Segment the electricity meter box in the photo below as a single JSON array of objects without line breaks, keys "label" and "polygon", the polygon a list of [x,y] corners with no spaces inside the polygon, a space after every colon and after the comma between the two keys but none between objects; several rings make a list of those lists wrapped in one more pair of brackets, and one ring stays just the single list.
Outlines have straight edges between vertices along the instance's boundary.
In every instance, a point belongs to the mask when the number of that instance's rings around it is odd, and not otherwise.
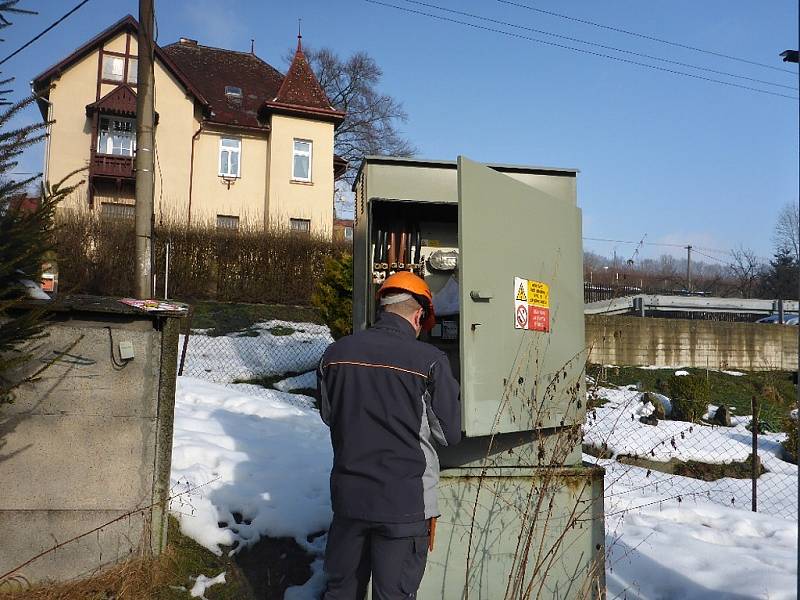
[{"label": "electricity meter box", "polygon": [[420,338],[444,350],[461,388],[463,442],[454,447],[438,449],[442,470],[436,543],[418,594],[420,598],[500,598],[520,588],[520,597],[602,597],[604,588],[603,469],[582,465],[580,428],[586,412],[581,219],[576,197],[576,170],[480,164],[459,156],[456,162],[366,156],[355,181],[353,330],[370,327],[377,318],[376,290],[390,273],[406,269],[423,276],[434,294],[437,327]]},{"label": "electricity meter box", "polygon": [[366,157],[355,182],[354,269],[354,330],[372,325],[377,314],[375,294],[381,282],[392,270],[413,270],[424,277],[434,293],[438,324],[425,340],[444,349],[462,389],[462,425],[467,438],[563,427],[583,423],[585,412],[583,373],[585,357],[582,269],[581,214],[576,204],[576,170],[479,164],[461,157],[455,162],[377,157]]}]

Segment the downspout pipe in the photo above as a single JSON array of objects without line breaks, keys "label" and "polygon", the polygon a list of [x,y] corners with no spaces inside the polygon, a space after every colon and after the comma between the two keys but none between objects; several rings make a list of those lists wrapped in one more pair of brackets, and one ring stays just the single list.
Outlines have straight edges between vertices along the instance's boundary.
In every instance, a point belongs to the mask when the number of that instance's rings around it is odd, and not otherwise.
[{"label": "downspout pipe", "polygon": [[194,153],[195,155],[195,143],[199,137],[203,129],[204,121],[201,120],[199,128],[194,134],[191,141],[190,164],[190,174],[188,197],[188,206],[187,225],[191,225],[192,194],[193,190]]},{"label": "downspout pipe", "polygon": [[47,98],[38,94],[34,87],[34,83],[32,80],[30,83],[32,95],[36,96],[37,101],[44,101],[48,106],[46,120],[46,127],[45,132],[46,136],[45,141],[45,152],[42,179],[43,183],[47,184],[49,172],[50,148],[51,131],[52,123],[52,116],[54,108],[53,103]]}]

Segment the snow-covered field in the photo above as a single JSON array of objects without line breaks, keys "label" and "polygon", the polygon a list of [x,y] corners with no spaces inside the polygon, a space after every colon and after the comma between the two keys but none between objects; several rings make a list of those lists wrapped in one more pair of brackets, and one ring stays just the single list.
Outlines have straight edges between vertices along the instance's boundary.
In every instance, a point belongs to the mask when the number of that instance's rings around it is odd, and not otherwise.
[{"label": "snow-covered field", "polygon": [[[180,520],[182,531],[215,553],[222,552],[221,546],[245,546],[263,536],[290,536],[318,558],[312,566],[314,575],[306,585],[288,590],[286,599],[317,599],[323,584],[320,560],[326,537],[317,537],[310,544],[306,537],[327,528],[331,515],[328,488],[331,451],[327,430],[309,398],[253,385],[229,385],[235,377],[225,376],[231,361],[241,360],[236,368],[256,376],[266,373],[306,372],[276,384],[282,390],[312,387],[314,365],[307,351],[292,347],[313,344],[320,354],[330,339],[324,327],[302,324],[283,324],[301,330],[289,336],[274,336],[267,332],[276,322],[261,324],[259,337],[212,338],[228,350],[221,354],[190,348],[186,371],[203,373],[203,378],[180,377],[177,385],[172,479],[173,491],[195,490],[175,500],[171,508]],[[793,506],[796,514],[797,467],[779,459],[779,436],[761,436],[760,447],[767,473],[760,478],[780,478],[780,492],[759,497],[764,512],[756,514],[730,505],[719,493],[719,482],[690,481],[700,487],[697,494],[684,495],[684,478],[584,455],[585,459],[606,467],[606,526],[608,599],[795,599],[797,522],[773,516],[777,507]],[[743,417],[735,427],[704,431],[702,426],[664,420],[655,427],[638,422],[638,417],[651,411],[633,390],[599,390],[609,400],[585,427],[586,440],[598,446],[605,441],[612,455],[629,454],[664,461],[677,455],[683,459],[723,462],[741,460],[749,454],[749,435]],[[280,338],[286,352],[279,359],[263,355],[256,364],[248,356],[265,342],[261,337]],[[731,448],[726,457],[711,451],[710,445]],[[749,481],[725,479],[725,484],[750,486]]]},{"label": "snow-covered field", "polygon": [[[638,418],[653,413],[653,405],[641,402],[642,394],[632,389],[613,389],[599,388],[596,394],[607,401],[604,405],[589,412],[584,430],[584,442],[598,448],[603,448],[613,457],[621,455],[638,457],[654,462],[666,462],[673,459],[714,464],[720,464],[743,461],[752,453],[752,433],[745,427],[751,422],[750,414],[733,417],[733,427],[715,427],[678,421],[662,420],[655,426],[641,423]],[[797,466],[781,459],[781,444],[785,436],[779,433],[759,435],[759,457],[766,471],[758,480],[758,503],[762,512],[796,519],[798,508],[797,492],[798,478]],[[726,477],[713,483],[669,474],[668,479],[675,495],[698,495],[722,504],[750,508],[751,480]]]}]

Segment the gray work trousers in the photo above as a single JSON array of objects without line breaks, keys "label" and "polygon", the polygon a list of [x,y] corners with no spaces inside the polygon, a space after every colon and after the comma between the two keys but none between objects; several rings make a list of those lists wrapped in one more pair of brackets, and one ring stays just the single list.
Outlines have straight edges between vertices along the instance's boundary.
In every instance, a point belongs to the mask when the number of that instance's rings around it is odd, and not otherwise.
[{"label": "gray work trousers", "polygon": [[372,579],[372,600],[387,600],[414,599],[425,569],[428,550],[428,521],[401,524],[366,521],[334,516],[328,535],[324,567],[328,580],[323,600],[364,600],[368,584]]}]

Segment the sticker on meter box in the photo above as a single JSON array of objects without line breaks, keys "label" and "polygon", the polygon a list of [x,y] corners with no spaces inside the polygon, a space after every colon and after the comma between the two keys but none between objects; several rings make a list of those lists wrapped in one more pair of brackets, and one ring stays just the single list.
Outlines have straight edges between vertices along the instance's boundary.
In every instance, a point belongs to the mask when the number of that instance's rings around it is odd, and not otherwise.
[{"label": "sticker on meter box", "polygon": [[528,287],[527,300],[530,305],[545,308],[549,308],[549,286],[542,282],[530,280],[528,282]]},{"label": "sticker on meter box", "polygon": [[515,301],[515,329],[528,329],[528,307],[527,302],[521,301]]},{"label": "sticker on meter box", "polygon": [[530,305],[528,308],[528,324],[527,329],[532,331],[549,332],[550,330],[549,308],[543,308]]},{"label": "sticker on meter box", "polygon": [[545,332],[550,332],[549,286],[542,282],[515,277],[514,282],[514,325],[515,329]]}]

